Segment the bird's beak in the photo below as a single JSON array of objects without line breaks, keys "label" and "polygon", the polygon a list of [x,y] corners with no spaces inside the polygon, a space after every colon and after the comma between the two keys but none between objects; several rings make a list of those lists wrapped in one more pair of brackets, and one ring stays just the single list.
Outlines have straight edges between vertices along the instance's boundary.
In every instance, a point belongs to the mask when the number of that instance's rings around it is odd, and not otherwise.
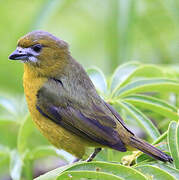
[{"label": "bird's beak", "polygon": [[28,54],[24,51],[19,51],[17,48],[9,57],[9,59],[14,60],[24,60],[28,59]]}]

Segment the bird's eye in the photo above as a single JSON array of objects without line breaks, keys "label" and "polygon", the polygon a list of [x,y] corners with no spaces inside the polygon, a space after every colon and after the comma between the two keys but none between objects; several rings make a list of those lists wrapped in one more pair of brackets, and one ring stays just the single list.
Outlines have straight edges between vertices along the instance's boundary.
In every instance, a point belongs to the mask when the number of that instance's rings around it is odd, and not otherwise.
[{"label": "bird's eye", "polygon": [[32,46],[32,48],[36,53],[37,51],[37,53],[41,51],[42,47],[42,45],[38,44],[36,44]]}]

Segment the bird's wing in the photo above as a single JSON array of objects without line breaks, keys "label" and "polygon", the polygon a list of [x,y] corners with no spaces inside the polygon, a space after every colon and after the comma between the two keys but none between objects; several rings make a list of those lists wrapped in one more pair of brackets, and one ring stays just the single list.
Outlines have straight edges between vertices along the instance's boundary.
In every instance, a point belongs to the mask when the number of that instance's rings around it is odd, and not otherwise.
[{"label": "bird's wing", "polygon": [[[51,79],[38,91],[37,98],[37,102],[36,107],[39,112],[44,116],[50,119],[54,122],[75,134],[86,139],[91,140],[103,145],[108,146],[114,149],[121,151],[126,151],[124,144],[120,138],[116,128],[118,124],[116,124],[119,119],[113,114],[111,107],[105,103],[99,96],[95,99],[90,99],[88,95],[81,92],[81,96],[77,97],[71,94],[68,91],[67,87],[64,87],[61,81],[55,79]],[[84,99],[82,98],[87,98],[85,101],[88,104],[84,104]],[[98,102],[95,100],[100,98]],[[123,125],[123,122],[120,124]]]}]

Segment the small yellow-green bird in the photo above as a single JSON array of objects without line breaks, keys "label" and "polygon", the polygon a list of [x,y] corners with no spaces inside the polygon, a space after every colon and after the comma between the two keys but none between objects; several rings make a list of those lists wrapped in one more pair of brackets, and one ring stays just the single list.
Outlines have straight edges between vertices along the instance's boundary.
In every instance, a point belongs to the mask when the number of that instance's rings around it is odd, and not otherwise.
[{"label": "small yellow-green bird", "polygon": [[21,60],[24,64],[24,71],[23,82],[25,94],[29,110],[33,120],[44,136],[47,137],[50,142],[58,148],[61,148],[81,159],[90,146],[95,148],[94,153],[86,161],[91,161],[101,149],[102,147],[111,148],[123,152],[127,151],[128,148],[133,147],[151,156],[156,159],[166,162],[172,162],[172,158],[158,149],[138,138],[128,129],[118,113],[98,95],[96,90],[92,82],[83,68],[79,63],[74,60],[69,51],[68,44],[49,33],[44,31],[33,31],[21,38],[18,42],[17,48],[8,58],[12,60]]}]

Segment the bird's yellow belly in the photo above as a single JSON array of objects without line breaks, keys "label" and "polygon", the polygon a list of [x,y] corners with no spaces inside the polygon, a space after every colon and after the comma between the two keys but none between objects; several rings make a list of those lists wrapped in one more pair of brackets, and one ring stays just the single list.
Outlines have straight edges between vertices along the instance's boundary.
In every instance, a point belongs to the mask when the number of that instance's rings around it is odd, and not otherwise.
[{"label": "bird's yellow belly", "polygon": [[91,143],[82,138],[81,138],[70,132],[65,129],[42,115],[39,112],[36,108],[36,103],[37,99],[36,95],[39,89],[44,83],[47,80],[44,78],[40,78],[28,79],[28,76],[24,75],[24,88],[26,99],[31,116],[36,125],[41,132],[52,144],[58,148],[61,148],[74,155],[79,158],[80,158],[84,155],[86,150],[89,146],[93,146]]}]

